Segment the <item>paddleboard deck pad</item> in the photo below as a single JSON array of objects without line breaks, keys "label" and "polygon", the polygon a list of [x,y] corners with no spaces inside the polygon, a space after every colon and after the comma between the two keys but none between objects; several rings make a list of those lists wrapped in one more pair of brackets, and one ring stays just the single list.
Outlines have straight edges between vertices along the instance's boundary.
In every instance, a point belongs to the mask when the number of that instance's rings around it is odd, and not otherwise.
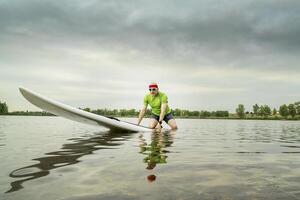
[{"label": "paddleboard deck pad", "polygon": [[41,95],[26,88],[20,87],[19,89],[21,93],[29,102],[45,111],[49,112],[55,115],[79,122],[87,124],[106,127],[106,128],[117,131],[141,132],[153,132],[154,130],[147,127],[138,125],[128,122],[112,117],[110,117],[99,115],[82,110],[62,103],[48,98]]}]

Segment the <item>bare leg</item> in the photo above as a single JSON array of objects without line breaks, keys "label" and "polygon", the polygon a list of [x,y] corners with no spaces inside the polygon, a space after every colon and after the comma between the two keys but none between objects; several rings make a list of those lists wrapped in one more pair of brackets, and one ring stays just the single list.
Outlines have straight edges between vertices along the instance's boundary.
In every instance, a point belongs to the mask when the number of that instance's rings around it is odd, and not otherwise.
[{"label": "bare leg", "polygon": [[170,126],[172,130],[176,130],[178,128],[176,123],[175,119],[170,119],[168,122],[169,127]]},{"label": "bare leg", "polygon": [[152,129],[156,128],[156,127],[158,123],[159,122],[155,119],[151,118],[150,121],[149,128],[153,128]]}]

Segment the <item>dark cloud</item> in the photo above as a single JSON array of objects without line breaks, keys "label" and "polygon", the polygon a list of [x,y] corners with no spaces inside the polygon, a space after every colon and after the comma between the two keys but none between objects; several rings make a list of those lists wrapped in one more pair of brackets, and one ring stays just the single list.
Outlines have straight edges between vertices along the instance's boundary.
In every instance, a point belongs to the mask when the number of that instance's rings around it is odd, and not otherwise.
[{"label": "dark cloud", "polygon": [[0,22],[1,28],[0,39],[5,40],[18,38],[44,45],[55,43],[63,45],[85,44],[114,51],[123,51],[134,50],[146,55],[155,57],[160,59],[165,58],[176,62],[201,66],[206,64],[240,67],[262,67],[276,69],[284,66],[294,70],[298,69],[297,57],[299,56],[300,44],[299,36],[300,32],[300,2],[295,0],[241,1],[174,1],[93,1],[86,2],[78,1],[30,1],[5,1],[0,4]]}]

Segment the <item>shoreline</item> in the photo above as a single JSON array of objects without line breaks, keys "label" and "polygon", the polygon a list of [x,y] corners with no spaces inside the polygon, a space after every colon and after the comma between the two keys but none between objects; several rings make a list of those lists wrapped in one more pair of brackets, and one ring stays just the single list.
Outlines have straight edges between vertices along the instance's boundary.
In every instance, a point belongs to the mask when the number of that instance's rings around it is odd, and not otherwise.
[{"label": "shoreline", "polygon": [[[285,118],[277,116],[278,117],[247,117],[243,118],[235,117],[204,117],[186,116],[174,116],[175,119],[204,119],[223,120],[260,120],[279,121],[300,121],[300,116],[296,116],[295,118]],[[1,114],[0,116],[28,116],[47,117],[60,117],[52,114],[48,114],[48,113],[46,114],[35,115],[33,114]],[[112,117],[123,118],[136,118],[139,116],[128,116],[112,115],[108,115]],[[146,116],[143,118],[150,118],[150,116]]]}]

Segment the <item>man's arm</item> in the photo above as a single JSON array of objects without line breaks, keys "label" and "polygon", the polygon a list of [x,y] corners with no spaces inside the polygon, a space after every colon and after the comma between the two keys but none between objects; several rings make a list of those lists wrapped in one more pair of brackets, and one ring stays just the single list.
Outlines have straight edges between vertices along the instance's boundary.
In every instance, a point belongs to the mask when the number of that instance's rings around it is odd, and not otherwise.
[{"label": "man's arm", "polygon": [[164,118],[167,106],[167,103],[162,103],[161,107],[161,111],[159,119],[159,122],[162,122]]},{"label": "man's arm", "polygon": [[147,108],[148,107],[144,105],[139,114],[138,121],[137,125],[138,124],[139,125],[143,118],[145,114]]}]

